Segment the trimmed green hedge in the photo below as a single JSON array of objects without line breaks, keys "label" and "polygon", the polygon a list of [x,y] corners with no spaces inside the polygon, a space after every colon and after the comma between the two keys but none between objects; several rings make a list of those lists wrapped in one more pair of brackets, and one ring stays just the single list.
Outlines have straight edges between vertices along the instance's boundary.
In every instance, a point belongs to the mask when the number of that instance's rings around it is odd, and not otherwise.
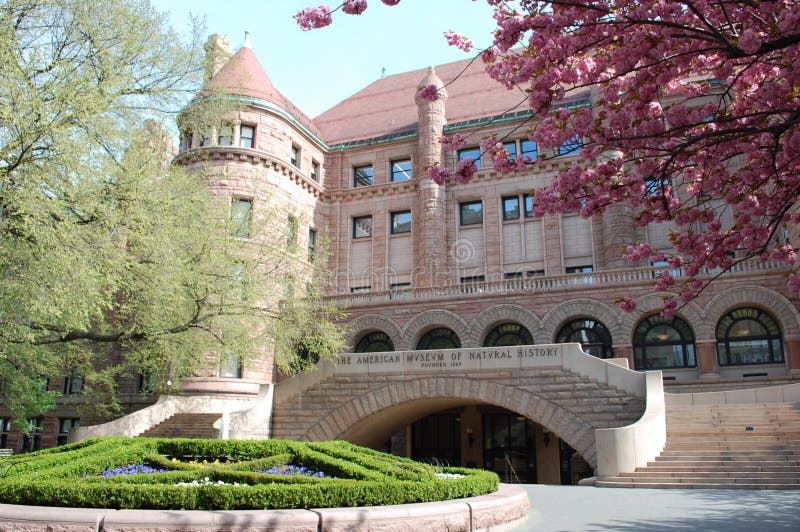
[{"label": "trimmed green hedge", "polygon": [[[481,495],[497,491],[498,477],[493,472],[461,468],[440,468],[353,445],[343,441],[305,443],[285,440],[256,441],[134,438],[93,438],[78,444],[54,448],[1,462],[0,502],[14,504],[129,509],[203,509],[210,510],[312,508],[384,505],[435,501]],[[256,471],[289,464],[324,472],[326,477],[274,475]],[[131,464],[145,464],[170,471],[164,473],[147,473],[102,477],[101,472]],[[203,484],[195,486],[176,486],[178,482],[206,481],[226,484]],[[438,478],[436,474],[444,472],[465,475],[460,478]],[[189,464],[189,460],[210,462],[201,467]]]}]

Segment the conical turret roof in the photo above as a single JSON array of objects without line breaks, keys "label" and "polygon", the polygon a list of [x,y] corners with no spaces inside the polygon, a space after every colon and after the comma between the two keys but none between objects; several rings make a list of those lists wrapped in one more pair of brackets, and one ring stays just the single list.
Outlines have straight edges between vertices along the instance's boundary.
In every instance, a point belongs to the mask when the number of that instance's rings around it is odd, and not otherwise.
[{"label": "conical turret roof", "polygon": [[204,95],[211,93],[220,93],[255,98],[275,105],[286,111],[318,137],[321,136],[318,129],[309,118],[276,88],[260,63],[248,42],[233,55],[228,61],[208,82]]}]

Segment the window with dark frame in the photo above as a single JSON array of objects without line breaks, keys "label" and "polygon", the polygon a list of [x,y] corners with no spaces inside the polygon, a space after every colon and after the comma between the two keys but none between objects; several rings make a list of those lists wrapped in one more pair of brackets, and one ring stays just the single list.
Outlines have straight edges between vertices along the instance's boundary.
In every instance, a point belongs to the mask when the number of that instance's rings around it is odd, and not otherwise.
[{"label": "window with dark frame", "polygon": [[233,130],[231,126],[223,126],[218,129],[217,140],[217,146],[231,146],[233,143]]},{"label": "window with dark frame", "polygon": [[521,152],[520,154],[524,161],[531,162],[538,160],[538,144],[534,141],[524,139],[520,141]]},{"label": "window with dark frame", "polygon": [[483,223],[483,214],[482,203],[481,199],[476,201],[466,202],[460,203],[460,225],[464,226],[469,225],[478,225]]},{"label": "window with dark frame", "polygon": [[300,148],[296,145],[293,144],[291,147],[291,158],[290,160],[291,164],[295,166],[295,167],[299,167],[300,159]]},{"label": "window with dark frame", "polygon": [[558,151],[558,155],[577,155],[577,152],[582,148],[583,144],[583,139],[577,135],[565,141],[559,146]]},{"label": "window with dark frame", "polygon": [[211,133],[208,131],[203,131],[200,135],[200,144],[199,142],[200,147],[206,147],[211,145]]},{"label": "window with dark frame", "polygon": [[694,333],[687,323],[677,316],[667,320],[658,314],[643,319],[634,330],[633,338],[634,360],[634,366],[636,370],[642,370],[696,367],[695,342]]},{"label": "window with dark frame", "polygon": [[782,333],[777,321],[769,314],[757,308],[751,307],[741,307],[732,310],[722,317],[716,326],[716,343],[719,366],[730,366],[760,364],[783,364],[785,360],[782,343]]},{"label": "window with dark frame", "polygon": [[251,148],[255,148],[255,127],[251,125],[240,125],[240,136],[239,143],[240,147]]},{"label": "window with dark frame", "polygon": [[62,389],[63,395],[77,395],[81,393],[83,384],[83,377],[77,368],[73,368],[68,376],[64,377],[63,391]]},{"label": "window with dark frame", "polygon": [[509,196],[502,198],[503,206],[503,221],[518,220],[520,217],[520,201],[519,196]]},{"label": "window with dark frame", "polygon": [[372,215],[367,216],[355,217],[353,218],[352,235],[353,239],[368,238],[372,236]]},{"label": "window with dark frame", "polygon": [[243,374],[243,366],[241,357],[235,354],[223,354],[220,358],[220,363],[218,373],[220,378],[242,378]]},{"label": "window with dark frame", "polygon": [[524,206],[524,218],[530,218],[534,217],[533,208],[534,210],[534,196],[531,194],[523,194]]},{"label": "window with dark frame", "polygon": [[319,177],[319,163],[316,161],[312,160],[311,167],[311,171],[310,176],[312,180],[317,181],[318,181]]},{"label": "window with dark frame", "polygon": [[458,162],[468,158],[472,158],[475,163],[477,169],[481,169],[481,153],[480,148],[476,147],[462,149],[458,151]]},{"label": "window with dark frame", "polygon": [[362,166],[354,167],[353,172],[353,187],[370,186],[374,184],[373,173],[373,169],[372,165],[364,165]]},{"label": "window with dark frame", "polygon": [[364,286],[360,286],[352,287],[350,288],[350,292],[355,294],[358,293],[366,293],[370,292],[372,286],[368,285],[362,285]]},{"label": "window with dark frame", "polygon": [[234,236],[242,238],[249,238],[252,213],[252,200],[244,198],[233,198],[231,205],[231,231]]},{"label": "window with dark frame", "polygon": [[70,430],[74,427],[80,427],[80,418],[58,418],[58,430],[56,442],[56,446],[64,445],[68,443],[68,437]]},{"label": "window with dark frame", "polygon": [[41,438],[43,430],[43,417],[28,418],[28,434],[23,436],[21,452],[33,452],[41,449]]},{"label": "window with dark frame", "polygon": [[412,164],[410,159],[391,161],[391,181],[394,182],[409,181],[412,177]]},{"label": "window with dark frame", "polygon": [[314,261],[316,246],[317,234],[315,229],[309,228],[308,239],[308,262],[313,262]]},{"label": "window with dark frame", "polygon": [[471,276],[464,276],[459,279],[462,284],[469,283],[485,282],[485,275],[475,275]]},{"label": "window with dark frame", "polygon": [[397,234],[410,233],[411,231],[412,216],[410,210],[395,212],[391,213],[391,234]]},{"label": "window with dark frame", "polygon": [[510,142],[506,142],[503,144],[504,150],[508,153],[507,160],[511,162],[515,162],[517,155],[517,144],[515,140]]},{"label": "window with dark frame", "polygon": [[8,435],[10,434],[12,425],[11,418],[7,417],[0,417],[0,448],[4,449],[8,447]]},{"label": "window with dark frame", "polygon": [[565,271],[566,274],[589,273],[593,272],[593,265],[582,265],[578,266],[571,266],[566,268]]},{"label": "window with dark frame", "polygon": [[297,244],[297,240],[298,222],[297,218],[293,216],[289,216],[287,222],[287,248],[294,248]]}]

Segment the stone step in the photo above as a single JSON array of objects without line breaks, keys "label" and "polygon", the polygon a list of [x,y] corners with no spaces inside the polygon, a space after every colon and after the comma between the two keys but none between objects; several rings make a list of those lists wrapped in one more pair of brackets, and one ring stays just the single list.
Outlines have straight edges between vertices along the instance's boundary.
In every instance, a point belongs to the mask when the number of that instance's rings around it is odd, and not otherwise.
[{"label": "stone step", "polygon": [[[775,465],[753,465],[756,463],[747,463],[731,464],[727,462],[649,462],[646,467],[637,468],[637,472],[642,471],[646,471],[657,472],[662,471],[691,473],[692,472],[716,472],[723,473],[746,472],[784,473],[800,475],[800,463],[797,465],[782,465],[786,462],[774,462]],[[711,464],[709,465],[696,465],[698,464]],[[768,464],[773,462],[763,462]]]},{"label": "stone step", "polygon": [[782,482],[792,483],[795,482],[800,482],[800,475],[794,471],[774,471],[770,472],[758,471],[722,471],[715,469],[708,471],[692,471],[656,470],[652,468],[639,468],[640,470],[624,475],[636,478],[646,477],[657,478],[679,478],[681,482],[688,478],[720,478],[743,479],[755,479],[753,480],[780,478]]},{"label": "stone step", "polygon": [[715,483],[703,481],[692,483],[660,482],[659,481],[647,482],[641,479],[636,479],[621,477],[612,477],[608,479],[595,481],[595,486],[600,487],[652,488],[655,489],[737,489],[760,490],[794,490],[800,488],[800,484],[775,482],[769,483],[742,483],[738,484],[720,483]]},{"label": "stone step", "polygon": [[706,461],[729,462],[751,462],[780,461],[789,465],[793,465],[800,462],[800,456],[787,456],[781,453],[767,454],[763,453],[741,454],[706,453],[701,450],[693,452],[685,452],[665,454],[661,454],[655,458],[655,462],[665,462],[676,461],[689,462]]},{"label": "stone step", "polygon": [[663,450],[666,451],[694,451],[698,449],[702,449],[712,451],[762,451],[768,453],[774,451],[800,451],[800,442],[795,443],[775,442],[742,441],[724,442],[706,442],[699,444],[696,442],[676,442],[668,441]]},{"label": "stone step", "polygon": [[196,438],[219,438],[219,430],[214,428],[213,425],[222,415],[221,413],[214,413],[210,414],[176,414],[140,434],[143,437],[173,437]]}]

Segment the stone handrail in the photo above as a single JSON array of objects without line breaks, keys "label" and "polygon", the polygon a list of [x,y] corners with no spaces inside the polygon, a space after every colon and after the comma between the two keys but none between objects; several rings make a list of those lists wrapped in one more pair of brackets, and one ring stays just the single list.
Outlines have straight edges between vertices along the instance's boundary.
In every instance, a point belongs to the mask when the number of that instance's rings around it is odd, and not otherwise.
[{"label": "stone handrail", "polygon": [[794,383],[785,385],[768,387],[721,391],[671,394],[665,394],[666,406],[693,405],[734,404],[769,403],[800,402],[800,383]]},{"label": "stone handrail", "polygon": [[183,413],[211,413],[236,412],[250,407],[252,403],[247,400],[221,399],[210,396],[184,396],[162,395],[155,404],[106,423],[96,425],[73,428],[69,434],[69,443],[82,441],[88,438],[98,436],[136,436],[176,414]]},{"label": "stone handrail", "polygon": [[[404,300],[426,300],[492,294],[512,294],[546,292],[557,290],[581,290],[591,286],[598,287],[650,283],[654,281],[658,273],[668,269],[672,276],[679,280],[685,277],[684,270],[661,267],[617,269],[574,274],[545,276],[454,284],[446,286],[398,289],[394,290],[332,295],[325,298],[338,305],[348,306]],[[785,270],[786,264],[774,261],[747,261],[735,265],[729,271],[733,274]],[[705,271],[703,276],[713,276],[720,273],[719,269]]]},{"label": "stone handrail", "polygon": [[617,428],[599,429],[595,430],[596,442],[597,464],[596,474],[598,478],[613,477],[625,472],[632,472],[638,467],[644,466],[661,453],[666,443],[665,395],[663,391],[663,380],[661,370],[642,373],[646,383],[646,407],[643,416],[633,424]]}]

